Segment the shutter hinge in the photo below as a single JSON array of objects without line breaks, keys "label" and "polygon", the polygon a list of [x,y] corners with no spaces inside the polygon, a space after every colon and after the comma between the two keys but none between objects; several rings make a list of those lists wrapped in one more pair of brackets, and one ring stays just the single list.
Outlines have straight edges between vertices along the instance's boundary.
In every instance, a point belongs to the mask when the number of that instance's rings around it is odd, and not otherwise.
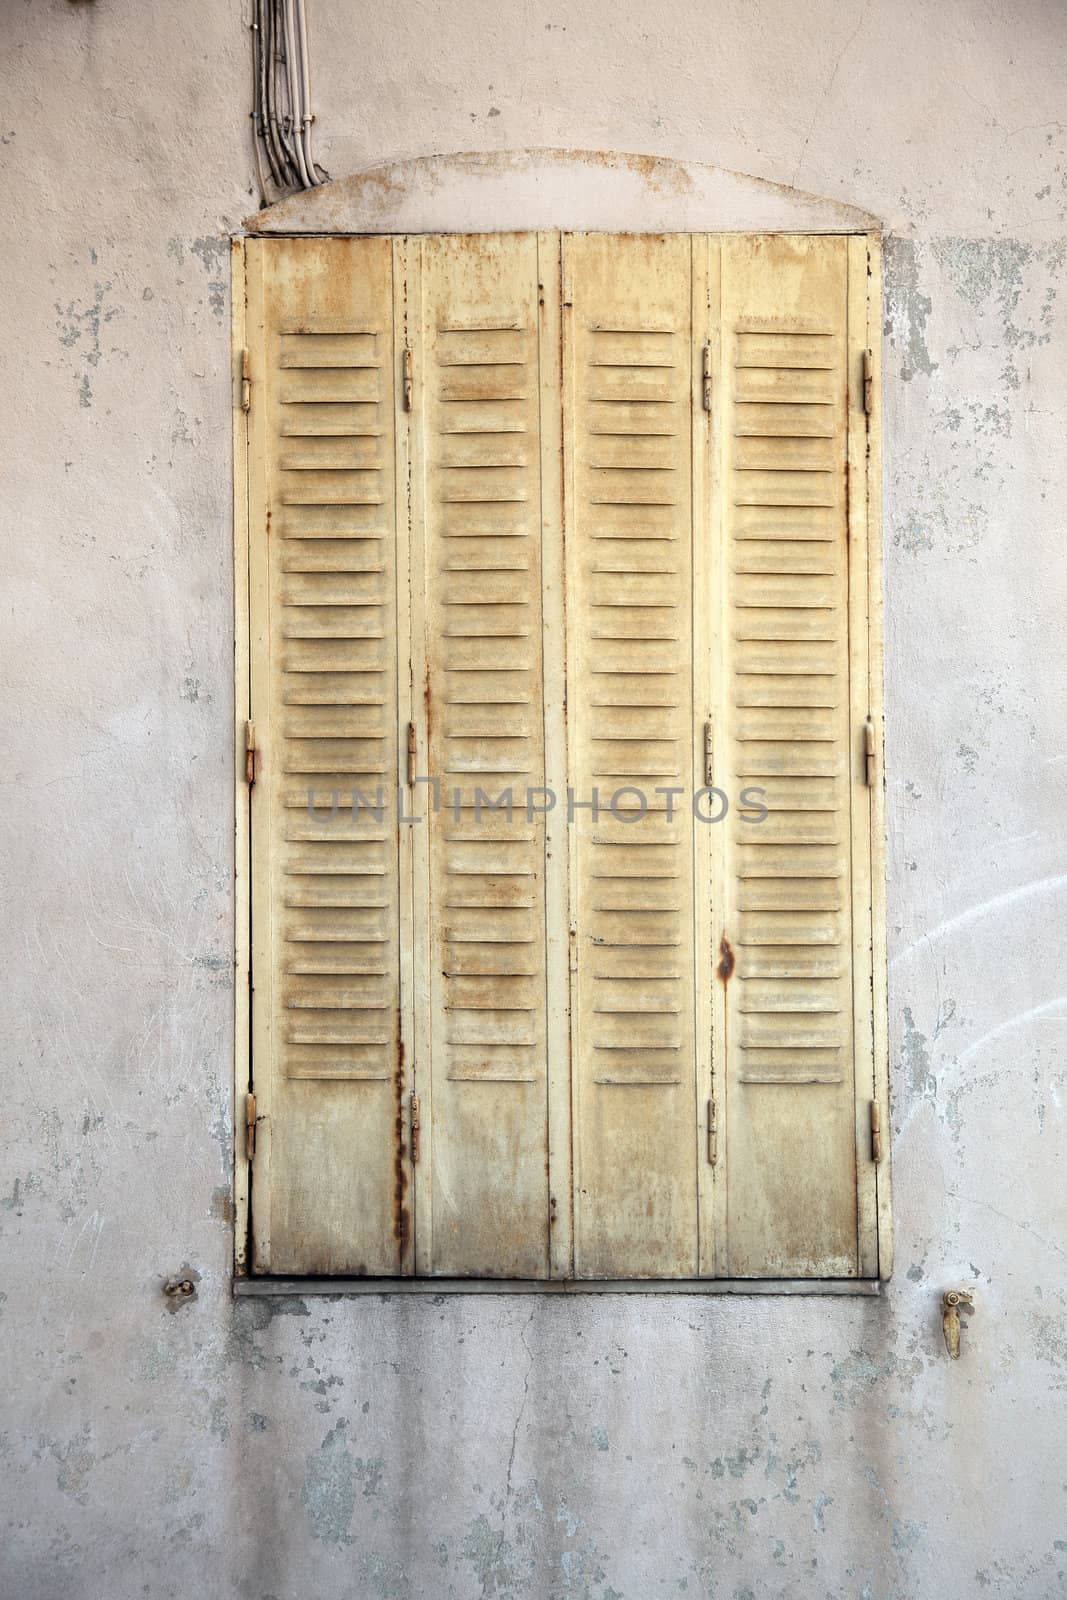
[{"label": "shutter hinge", "polygon": [[254,725],[252,721],[247,721],[245,735],[245,779],[248,786],[254,785],[256,777],[256,750]]},{"label": "shutter hinge", "polygon": [[703,409],[710,413],[712,406],[712,385],[711,344],[704,344],[702,356],[702,399]]},{"label": "shutter hinge", "polygon": [[410,348],[405,348],[403,352],[402,365],[403,405],[405,412],[411,412],[413,408],[413,363],[412,352]]},{"label": "shutter hinge", "polygon": [[714,747],[713,724],[710,719],[704,722],[704,785],[709,788],[713,786],[714,776]]},{"label": "shutter hinge", "polygon": [[863,351],[863,407],[865,415],[870,416],[873,409],[873,390],[874,386],[873,363],[873,356],[871,351],[868,349]]},{"label": "shutter hinge", "polygon": [[877,1101],[871,1100],[869,1108],[871,1144],[871,1161],[876,1164],[880,1162],[882,1157],[881,1114],[880,1107]]},{"label": "shutter hinge", "polygon": [[250,353],[247,348],[242,350],[241,359],[241,407],[244,412],[249,412],[251,403],[251,372]]},{"label": "shutter hinge", "polygon": [[256,1096],[252,1093],[247,1093],[246,1098],[245,1124],[246,1128],[246,1158],[249,1163],[253,1163],[255,1152],[256,1126],[257,1119],[256,1108]]},{"label": "shutter hinge", "polygon": [[411,1152],[412,1164],[417,1163],[419,1159],[419,1135],[420,1131],[419,1102],[418,1095],[413,1091],[410,1096],[410,1118]]},{"label": "shutter hinge", "polygon": [[707,1159],[710,1164],[715,1165],[718,1159],[718,1131],[716,1102],[714,1096],[708,1098],[707,1107]]},{"label": "shutter hinge", "polygon": [[867,787],[874,787],[876,782],[876,743],[874,723],[872,718],[869,714],[865,720],[864,729],[865,780]]}]

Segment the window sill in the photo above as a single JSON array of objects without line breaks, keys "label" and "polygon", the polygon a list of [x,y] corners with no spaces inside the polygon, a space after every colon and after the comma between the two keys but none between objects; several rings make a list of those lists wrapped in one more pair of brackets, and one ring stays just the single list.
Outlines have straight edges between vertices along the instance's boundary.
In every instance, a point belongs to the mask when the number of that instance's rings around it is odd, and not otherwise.
[{"label": "window sill", "polygon": [[619,1294],[771,1296],[826,1296],[881,1297],[882,1285],[877,1279],[797,1280],[735,1280],[715,1279],[576,1281],[432,1278],[383,1279],[379,1278],[299,1278],[241,1277],[234,1279],[234,1294],[239,1297],[312,1296],[376,1296],[387,1299],[397,1295],[560,1295]]}]

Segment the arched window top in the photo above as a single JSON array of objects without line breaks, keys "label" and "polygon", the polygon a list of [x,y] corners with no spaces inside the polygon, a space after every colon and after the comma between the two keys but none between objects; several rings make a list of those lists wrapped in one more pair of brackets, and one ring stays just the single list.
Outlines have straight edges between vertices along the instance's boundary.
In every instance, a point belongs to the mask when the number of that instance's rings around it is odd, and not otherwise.
[{"label": "arched window top", "polygon": [[658,232],[865,232],[878,227],[878,219],[858,207],[715,166],[651,155],[587,150],[533,149],[433,154],[393,162],[340,178],[283,200],[245,220],[249,232],[339,234],[448,232],[467,233],[544,229]]}]

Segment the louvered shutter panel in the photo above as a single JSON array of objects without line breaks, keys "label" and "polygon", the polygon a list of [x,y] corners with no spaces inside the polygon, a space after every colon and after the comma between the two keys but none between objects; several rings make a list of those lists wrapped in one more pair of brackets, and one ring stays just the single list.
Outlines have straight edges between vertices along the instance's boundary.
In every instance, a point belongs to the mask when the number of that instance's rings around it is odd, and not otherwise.
[{"label": "louvered shutter panel", "polygon": [[694,1032],[693,914],[694,910],[692,554],[690,238],[581,235],[564,239],[565,369],[564,415],[568,468],[567,554],[568,704],[571,785],[583,806],[598,792],[599,814],[577,809],[570,833],[576,972],[573,1039],[576,1273],[583,1278],[690,1276],[697,1271],[696,1079]]},{"label": "louvered shutter panel", "polygon": [[425,707],[430,771],[440,783],[440,807],[429,815],[429,1095],[424,1101],[425,1164],[420,1174],[420,1258],[430,1273],[538,1278],[549,1274],[548,1077],[546,1018],[545,822],[540,810],[527,816],[527,792],[545,785],[541,533],[542,529],[538,239],[531,234],[430,239],[422,242],[420,360],[422,503],[425,646]]},{"label": "louvered shutter panel", "polygon": [[723,547],[723,769],[737,786],[764,789],[767,819],[734,805],[723,833],[725,860],[719,972],[726,991],[724,1034],[728,1276],[847,1277],[857,1273],[857,1067],[867,1046],[854,1036],[852,813],[868,804],[850,700],[848,495],[847,473],[849,404],[848,247],[844,238],[728,238],[722,242],[721,471]]},{"label": "louvered shutter panel", "polygon": [[[871,314],[865,241],[814,237],[506,235],[463,238],[257,240],[245,246],[253,400],[250,421],[250,674],[258,769],[252,796],[252,1049],[259,1129],[253,1176],[254,1271],[280,1273],[612,1278],[873,1276],[886,1209],[868,1147],[878,1032],[871,792],[864,784],[863,724],[880,678],[867,653],[878,580],[867,571],[868,466],[862,365]],[[691,810],[708,759],[731,802],[727,822],[705,827]],[[559,809],[526,815],[527,793],[551,786]],[[421,1099],[421,1157],[412,1164],[410,1091]],[[423,821],[396,825],[397,788]],[[438,804],[412,781],[437,779]]]},{"label": "louvered shutter panel", "polygon": [[[404,1089],[399,1046],[398,855],[392,796],[397,782],[396,598],[391,248],[389,240],[296,239],[248,242],[249,320],[255,341],[253,374],[250,591],[252,608],[251,693],[259,765],[252,797],[253,1055],[260,1126],[253,1172],[254,1270],[278,1273],[396,1274],[409,1269],[410,1229],[401,1123]],[[383,821],[348,809],[354,788],[376,801],[379,784],[388,799]],[[311,789],[323,818],[340,802],[333,821],[312,820],[306,803]]]}]

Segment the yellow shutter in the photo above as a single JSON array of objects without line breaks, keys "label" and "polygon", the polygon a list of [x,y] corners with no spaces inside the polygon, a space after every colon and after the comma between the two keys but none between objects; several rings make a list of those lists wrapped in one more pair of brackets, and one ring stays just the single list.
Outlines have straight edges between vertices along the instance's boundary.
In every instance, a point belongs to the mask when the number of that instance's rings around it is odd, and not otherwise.
[{"label": "yellow shutter", "polygon": [[869,797],[864,777],[863,732],[866,639],[856,638],[853,652],[862,681],[854,698],[850,670],[849,427],[863,428],[861,351],[867,339],[864,299],[861,329],[849,329],[849,245],[844,238],[765,237],[724,239],[721,249],[721,362],[718,373],[720,431],[717,457],[721,528],[721,760],[734,785],[763,789],[768,817],[734,804],[720,841],[724,855],[716,932],[718,983],[724,994],[719,1051],[727,1169],[725,1274],[729,1276],[834,1277],[860,1272],[859,1205],[869,1206],[870,1160],[858,1155],[858,1123],[871,1093],[869,938]]},{"label": "yellow shutter", "polygon": [[[576,974],[573,1039],[576,1272],[583,1277],[692,1276],[697,1272],[697,1158],[693,943],[694,886],[693,751],[690,240],[687,236],[641,238],[582,235],[564,240],[565,371],[564,430],[568,451],[567,486],[569,779],[579,805],[570,834]],[[587,810],[597,791],[599,815]]]},{"label": "yellow shutter", "polygon": [[[874,1276],[889,1260],[887,1186],[871,1161],[870,1102],[887,1118],[880,964],[877,791],[866,787],[864,724],[878,694],[878,571],[868,555],[868,446],[863,357],[873,329],[866,240],[830,237],[508,235],[446,238],[261,240],[248,242],[250,687],[258,765],[252,795],[252,1048],[259,1131],[253,1173],[254,1271],[282,1273],[611,1278]],[[711,767],[731,806],[724,824],[695,822],[691,801]],[[385,817],[348,811],[353,788],[372,801],[383,788]],[[409,1134],[412,1090],[420,1103],[419,1160]],[[396,790],[420,823],[396,822]]]},{"label": "yellow shutter", "polygon": [[[542,800],[528,815],[527,794],[545,785],[545,678],[542,657],[541,377],[538,238],[529,234],[430,239],[412,246],[410,296],[422,309],[414,334],[418,407],[415,452],[422,465],[421,514],[415,518],[416,601],[424,629],[419,740],[439,789],[428,818],[428,895],[427,1048],[417,1058],[424,1141],[419,1176],[419,1268],[436,1274],[541,1277],[549,1274],[548,1073],[546,988],[545,825]],[[558,452],[558,424],[548,437]]]},{"label": "yellow shutter", "polygon": [[[274,1273],[396,1274],[410,1269],[411,1241],[402,1116],[405,1088],[399,1040],[398,853],[392,806],[397,778],[396,600],[391,248],[389,240],[250,240],[247,251],[253,401],[250,499],[251,691],[257,766],[252,794],[253,1054],[259,1135],[253,1168],[254,1270]],[[348,809],[354,788],[375,799],[380,784],[388,801],[382,822]],[[324,818],[340,798],[334,821],[312,820],[306,801],[311,788]]]}]

